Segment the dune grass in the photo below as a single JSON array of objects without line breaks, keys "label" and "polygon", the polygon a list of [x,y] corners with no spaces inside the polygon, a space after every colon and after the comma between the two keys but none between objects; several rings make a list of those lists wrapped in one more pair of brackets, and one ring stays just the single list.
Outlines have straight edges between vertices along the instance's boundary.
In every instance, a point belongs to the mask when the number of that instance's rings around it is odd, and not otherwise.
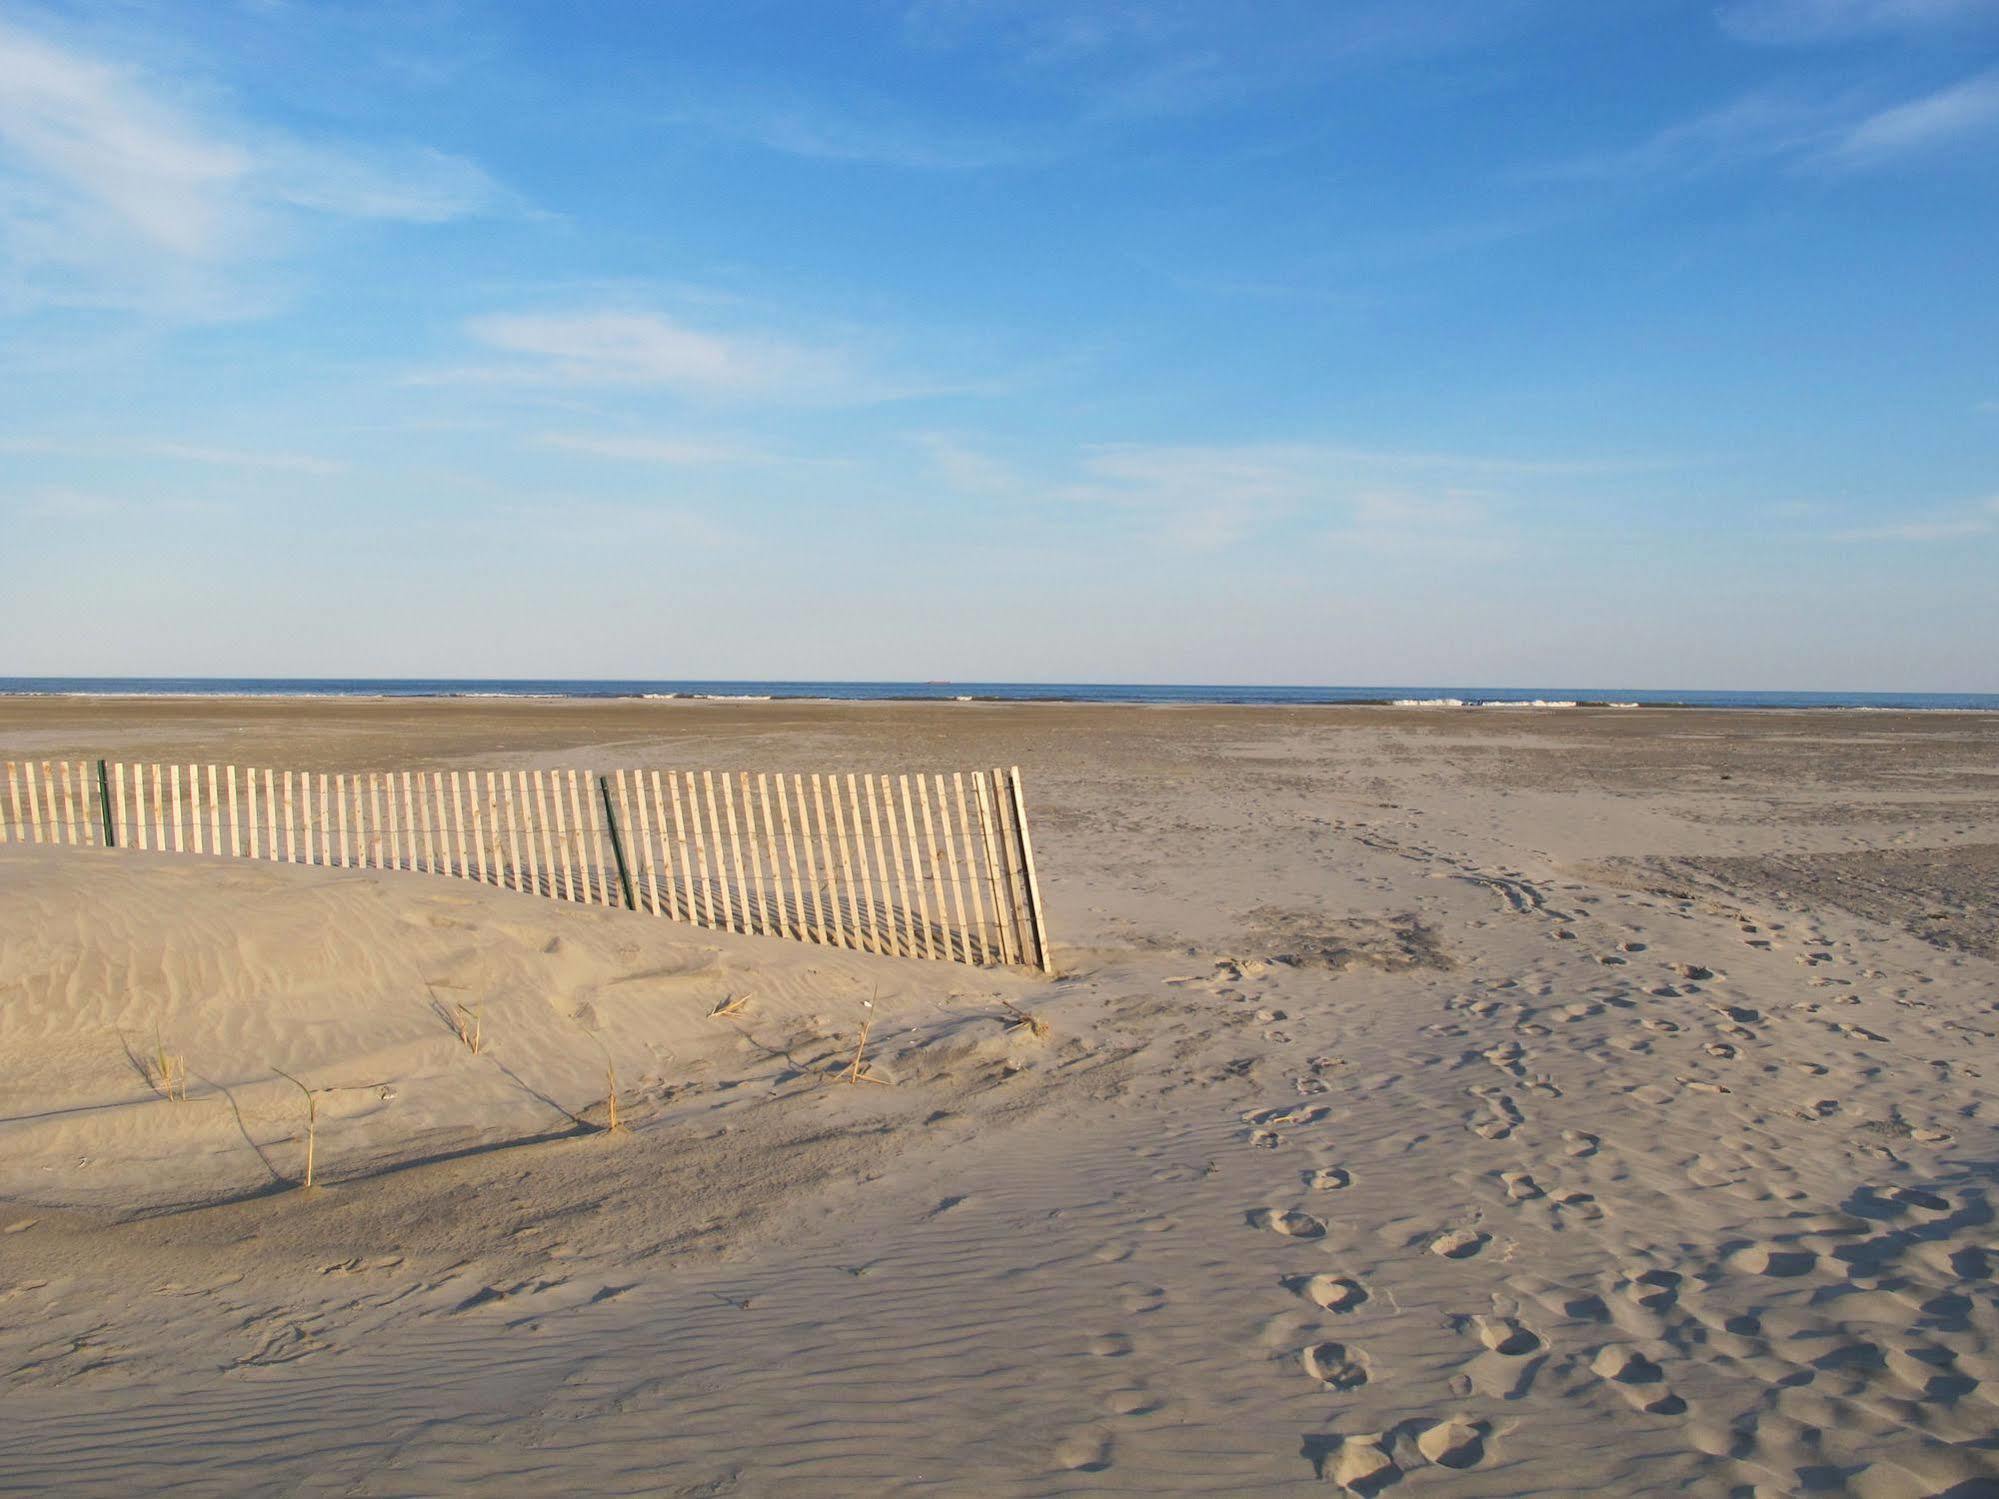
[{"label": "dune grass", "polygon": [[866,1064],[866,1050],[871,1032],[875,1008],[874,1000],[863,1001],[864,1018],[853,1059],[840,1075],[843,1080],[854,1086],[864,1082],[887,1086],[888,1079],[877,1077],[868,1072]]},{"label": "dune grass", "polygon": [[614,1061],[608,1047],[595,1032],[584,1031],[598,1048],[603,1057],[606,1068],[607,1084],[607,1121],[602,1130],[603,1134],[612,1135],[630,1132],[619,1117],[619,1093]]},{"label": "dune grass", "polygon": [[307,1124],[305,1170],[301,1186],[309,1190],[314,1184],[316,1137],[316,1093],[295,1077],[281,1069],[273,1068],[275,1072],[298,1088],[305,1097],[307,1106]]},{"label": "dune grass", "polygon": [[1026,1028],[1036,1039],[1047,1040],[1052,1034],[1052,1025],[1044,1018],[1022,1010],[1002,998],[999,1002],[1013,1019],[1007,1028],[1010,1032]]},{"label": "dune grass", "polygon": [[156,1026],[153,1084],[168,1102],[186,1101],[187,1068],[184,1055],[179,1053],[168,1054],[159,1030]]}]

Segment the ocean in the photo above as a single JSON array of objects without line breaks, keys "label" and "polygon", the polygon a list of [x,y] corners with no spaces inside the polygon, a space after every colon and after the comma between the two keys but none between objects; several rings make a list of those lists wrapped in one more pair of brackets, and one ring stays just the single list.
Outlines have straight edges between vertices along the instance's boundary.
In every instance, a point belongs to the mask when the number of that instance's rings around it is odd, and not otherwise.
[{"label": "ocean", "polygon": [[1999,693],[1729,691],[1554,687],[1388,686],[1280,686],[977,682],[859,682],[662,680],[64,677],[0,677],[0,695],[256,697],[645,699],[1023,702],[1067,702],[1151,705],[1391,705],[1457,708],[1680,707],[1722,709],[1814,709],[1999,712]]}]

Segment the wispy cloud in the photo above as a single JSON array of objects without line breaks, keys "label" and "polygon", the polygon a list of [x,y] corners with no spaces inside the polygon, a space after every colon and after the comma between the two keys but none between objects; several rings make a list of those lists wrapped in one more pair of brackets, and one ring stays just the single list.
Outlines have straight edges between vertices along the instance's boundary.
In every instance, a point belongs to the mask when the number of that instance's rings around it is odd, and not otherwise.
[{"label": "wispy cloud", "polygon": [[922,439],[940,484],[965,496],[1023,504],[1051,503],[1120,512],[1152,539],[1194,550],[1220,549],[1282,526],[1324,541],[1381,549],[1452,542],[1491,546],[1501,540],[1494,517],[1513,489],[1529,482],[1578,477],[1632,466],[1593,460],[1548,460],[1355,447],[1323,443],[1253,444],[1109,444],[1084,448],[1052,473],[1023,471],[960,439],[930,434]]},{"label": "wispy cloud", "polygon": [[212,499],[181,496],[164,497],[151,493],[138,495],[64,486],[39,486],[13,496],[0,490],[0,512],[10,513],[23,520],[47,522],[59,525],[90,524],[114,519],[140,523],[149,519],[195,517],[211,518],[233,513],[233,506]]},{"label": "wispy cloud", "polygon": [[1000,498],[1017,497],[1024,492],[1024,480],[1011,466],[956,437],[946,434],[923,434],[914,439],[927,455],[933,472],[947,489],[962,495]]},{"label": "wispy cloud", "polygon": [[664,389],[690,398],[827,406],[872,404],[990,389],[990,382],[951,382],[886,375],[862,349],[837,336],[809,342],[756,330],[698,327],[660,311],[600,307],[574,310],[499,313],[475,317],[464,326],[468,337],[501,359],[414,371],[405,383]]},{"label": "wispy cloud", "polygon": [[1991,0],[1733,0],[1719,9],[1716,16],[1724,30],[1743,41],[1776,45],[1809,45],[1849,41],[1887,33],[1916,32],[1992,16]]},{"label": "wispy cloud", "polygon": [[573,549],[589,547],[627,548],[640,541],[707,550],[725,549],[741,539],[737,533],[722,525],[706,512],[676,505],[615,503],[577,495],[503,500],[491,507],[493,515],[524,533],[551,538],[550,545]]},{"label": "wispy cloud", "polygon": [[1865,167],[1988,132],[1999,125],[1999,72],[1995,70],[1898,105],[1879,110],[1854,123],[1826,154],[1826,160],[1842,166]]},{"label": "wispy cloud", "polygon": [[1259,24],[1244,25],[1236,8],[1202,3],[1131,3],[1127,0],[918,0],[904,9],[904,38],[918,48],[986,62],[995,74],[1035,93],[1067,98],[1076,121],[1086,124],[1133,124],[1191,116],[1316,82],[1345,70],[1441,54],[1475,45],[1514,25],[1532,8],[1512,0],[1346,0],[1338,6],[1292,5]]},{"label": "wispy cloud", "polygon": [[1047,165],[1128,130],[1259,100],[1345,70],[1464,48],[1515,22],[1528,7],[1515,0],[1346,0],[1338,7],[1298,6],[1279,23],[1246,26],[1230,8],[1184,3],[1132,4],[1125,0],[918,0],[902,8],[898,40],[922,54],[951,54],[953,69],[1010,100],[1003,117],[975,124],[949,110],[852,90],[837,96],[801,97],[795,86],[741,85],[730,91],[703,84],[670,116],[675,122],[802,159],[938,172]]},{"label": "wispy cloud", "polygon": [[1850,542],[1894,542],[1917,543],[1944,541],[1999,534],[1999,495],[1959,511],[1909,521],[1849,529],[1834,534],[1834,540]]},{"label": "wispy cloud", "polygon": [[1322,537],[1377,547],[1400,546],[1423,537],[1459,536],[1488,521],[1499,480],[1525,476],[1590,471],[1590,465],[1417,451],[1405,452],[1312,444],[1199,446],[1115,446],[1092,449],[1082,461],[1082,477],[1057,491],[1070,502],[1119,506],[1153,516],[1167,540],[1200,549],[1224,546],[1281,523],[1293,522]]},{"label": "wispy cloud", "polygon": [[501,196],[492,181],[472,162],[426,149],[365,148],[300,138],[188,106],[166,80],[0,21],[0,257],[13,274],[15,303],[74,302],[145,307],[189,315],[216,314],[233,300],[220,270],[278,256],[286,248],[290,216],[310,213],[431,224],[490,208]]},{"label": "wispy cloud", "polygon": [[747,92],[681,110],[674,118],[723,137],[809,160],[945,172],[1018,165],[1048,158],[1053,152],[1024,133],[1016,137],[990,130],[967,130],[948,121],[915,117],[879,101],[849,101],[840,106],[802,103],[793,98],[775,100]]},{"label": "wispy cloud", "polygon": [[838,379],[839,362],[827,354],[773,338],[698,330],[660,314],[616,311],[585,311],[570,313],[497,314],[475,318],[466,327],[473,339],[502,353],[521,357],[510,371],[517,376],[574,384],[656,385],[709,394],[749,394]]},{"label": "wispy cloud", "polygon": [[207,465],[270,472],[280,472],[318,476],[327,476],[344,472],[348,466],[343,462],[299,454],[261,452],[173,443],[147,445],[142,451],[150,455]]},{"label": "wispy cloud", "polygon": [[40,486],[12,498],[6,508],[20,519],[59,522],[94,522],[126,514],[132,509],[129,500],[100,493],[63,486]]},{"label": "wispy cloud", "polygon": [[342,461],[308,455],[181,443],[113,438],[87,442],[18,436],[0,436],[0,453],[71,458],[153,458],[254,471],[288,473],[323,477],[343,473],[348,466]]},{"label": "wispy cloud", "polygon": [[1570,160],[1532,174],[1544,178],[1617,182],[1697,178],[1762,165],[1802,172],[1850,172],[1876,168],[1999,131],[1999,71],[1991,71],[1888,105],[1868,100],[1851,91],[1834,96],[1774,91],[1755,92],[1660,130],[1634,147]]},{"label": "wispy cloud", "polygon": [[708,466],[762,461],[763,454],[739,445],[694,439],[555,433],[543,433],[534,439],[536,446],[623,461],[668,466]]}]

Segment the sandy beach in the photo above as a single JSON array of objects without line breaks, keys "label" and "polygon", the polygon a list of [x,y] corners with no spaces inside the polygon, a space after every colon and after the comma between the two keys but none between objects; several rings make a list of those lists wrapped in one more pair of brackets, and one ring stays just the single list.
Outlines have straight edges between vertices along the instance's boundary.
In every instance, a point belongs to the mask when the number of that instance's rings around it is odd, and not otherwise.
[{"label": "sandy beach", "polygon": [[[162,758],[319,768],[699,767],[816,771],[1023,767],[1059,977],[835,951],[416,875],[8,844],[0,861],[0,1492],[423,1495],[445,1492],[733,1495],[1430,1494],[1974,1495],[1999,1492],[1999,1261],[1991,1071],[1999,1066],[1999,716],[1965,714],[641,702],[0,699],[0,759]],[[284,1071],[317,1089],[316,1187],[304,1191],[305,1105]],[[870,1002],[872,1087],[841,1082]],[[160,1053],[185,1059],[185,1099],[159,1088]]]}]

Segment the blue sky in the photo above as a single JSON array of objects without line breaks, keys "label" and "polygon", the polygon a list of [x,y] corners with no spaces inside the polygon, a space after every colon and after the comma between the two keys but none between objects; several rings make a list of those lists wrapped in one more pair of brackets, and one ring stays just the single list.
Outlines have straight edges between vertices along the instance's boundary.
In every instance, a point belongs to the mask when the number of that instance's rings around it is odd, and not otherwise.
[{"label": "blue sky", "polygon": [[1001,0],[700,4],[0,4],[0,672],[1013,679],[1999,690],[1999,0],[1279,0],[1258,4]]}]

